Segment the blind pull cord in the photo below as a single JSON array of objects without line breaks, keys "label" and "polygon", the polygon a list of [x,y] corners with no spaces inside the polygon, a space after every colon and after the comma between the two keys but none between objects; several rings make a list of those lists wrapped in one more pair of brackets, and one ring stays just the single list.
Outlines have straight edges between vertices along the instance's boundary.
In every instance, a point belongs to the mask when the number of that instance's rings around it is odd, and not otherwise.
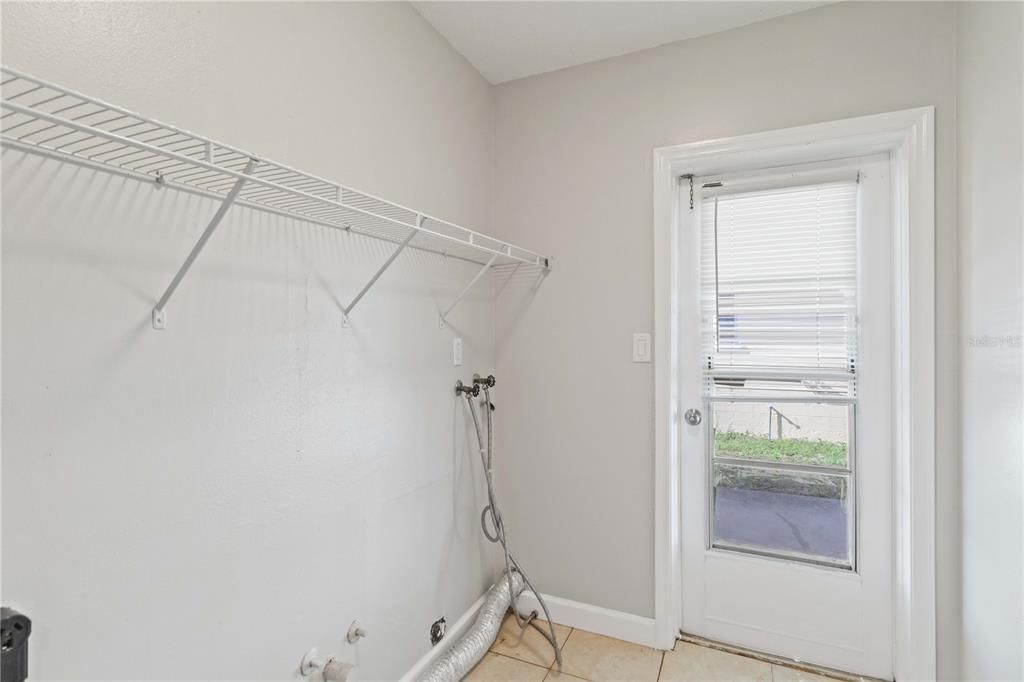
[{"label": "blind pull cord", "polygon": [[680,176],[680,180],[688,180],[689,184],[689,209],[692,210],[694,209],[694,178],[693,174],[685,174]]}]

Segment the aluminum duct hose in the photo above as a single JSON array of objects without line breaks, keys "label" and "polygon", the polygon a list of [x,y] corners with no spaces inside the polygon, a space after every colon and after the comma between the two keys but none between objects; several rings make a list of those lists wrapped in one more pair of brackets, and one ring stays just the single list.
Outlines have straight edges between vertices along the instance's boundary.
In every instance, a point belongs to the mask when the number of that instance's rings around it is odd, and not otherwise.
[{"label": "aluminum duct hose", "polygon": [[[522,575],[516,570],[509,575],[503,575],[489,590],[473,624],[467,632],[455,642],[418,678],[419,682],[453,682],[462,679],[485,655],[496,638],[513,597],[517,596],[524,590],[524,581]],[[511,583],[513,594],[508,593]]]}]

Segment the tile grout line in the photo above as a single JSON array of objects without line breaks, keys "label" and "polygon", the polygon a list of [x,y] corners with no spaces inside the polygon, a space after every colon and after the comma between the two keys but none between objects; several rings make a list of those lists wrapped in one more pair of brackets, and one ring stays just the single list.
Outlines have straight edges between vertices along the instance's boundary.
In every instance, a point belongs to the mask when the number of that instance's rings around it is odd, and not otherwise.
[{"label": "tile grout line", "polygon": [[[731,656],[757,661],[768,665],[769,675],[767,682],[775,682],[775,668],[781,668],[827,676],[827,673],[809,669],[798,665],[789,665],[776,661],[776,657],[746,650],[691,636],[681,636],[677,642],[693,645],[705,650],[716,651]],[[519,663],[523,663],[546,672],[542,682],[551,682],[557,661],[557,657],[547,666],[504,653],[495,650],[497,639],[488,652]],[[557,623],[554,625],[568,629],[568,631],[558,647],[560,652],[564,652],[565,647],[578,628],[569,627]],[[675,651],[675,645],[673,649],[662,651],[657,674],[656,682],[660,682],[664,672],[664,665],[667,654]],[[563,669],[560,673],[569,680],[578,679],[575,675],[567,672]],[[857,682],[881,682],[883,681],[860,678]],[[839,679],[834,682],[855,682],[849,679],[845,680]]]},{"label": "tile grout line", "polygon": [[[546,667],[540,664],[534,663],[530,661],[518,658],[514,656],[495,650],[495,648],[498,644],[498,639],[496,638],[487,652],[488,653],[503,657],[507,659],[532,666],[547,671],[547,673],[553,672],[555,664],[557,663],[557,658],[553,659],[550,665]],[[559,652],[563,649],[570,636],[576,629],[570,627],[568,632],[559,647]],[[548,674],[545,675],[542,681],[548,679]],[[509,616],[507,614],[505,620],[507,620]],[[568,673],[562,672],[568,676]],[[556,623],[555,625],[561,625]]]},{"label": "tile grout line", "polygon": [[[569,632],[567,633],[565,638],[559,646],[559,653],[563,652],[564,648],[572,634],[575,632],[575,628],[569,628]],[[554,666],[556,665],[557,661],[557,655],[549,667],[550,670],[554,670]],[[564,655],[563,658],[563,670],[560,672],[564,672]]]},{"label": "tile grout line", "polygon": [[[568,627],[569,631],[558,648],[560,653],[563,651],[566,644],[576,628]],[[558,657],[556,656],[548,668],[549,672],[544,679],[547,680],[551,672],[554,672]],[[563,665],[560,674],[566,674],[564,668],[564,656],[563,658]],[[555,625],[561,625],[556,623]],[[557,641],[557,635],[556,637],[556,643]]]},{"label": "tile grout line", "polygon": [[494,651],[489,651],[489,653],[514,661],[535,667],[543,670],[547,670],[549,669],[544,667],[544,666],[521,659],[509,655]]}]

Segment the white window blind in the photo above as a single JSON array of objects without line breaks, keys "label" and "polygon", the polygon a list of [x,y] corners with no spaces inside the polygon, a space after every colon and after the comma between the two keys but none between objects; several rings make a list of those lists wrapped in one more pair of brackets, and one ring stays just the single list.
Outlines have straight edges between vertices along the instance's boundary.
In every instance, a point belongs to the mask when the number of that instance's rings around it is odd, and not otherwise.
[{"label": "white window blind", "polygon": [[852,395],[856,370],[857,252],[857,182],[851,179],[747,192],[724,192],[702,198],[701,275],[706,384],[710,392],[744,390],[795,391]]}]

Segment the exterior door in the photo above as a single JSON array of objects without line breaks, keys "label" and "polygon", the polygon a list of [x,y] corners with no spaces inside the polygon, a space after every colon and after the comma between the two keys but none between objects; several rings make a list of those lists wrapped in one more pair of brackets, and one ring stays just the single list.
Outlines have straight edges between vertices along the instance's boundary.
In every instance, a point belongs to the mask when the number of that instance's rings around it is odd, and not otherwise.
[{"label": "exterior door", "polygon": [[687,248],[680,271],[681,408],[685,413],[680,444],[683,554],[682,628],[685,633],[855,673],[891,680],[893,674],[892,543],[892,302],[893,258],[889,188],[890,161],[887,155],[716,177],[693,178],[692,210],[688,183],[680,186],[680,236]]}]

